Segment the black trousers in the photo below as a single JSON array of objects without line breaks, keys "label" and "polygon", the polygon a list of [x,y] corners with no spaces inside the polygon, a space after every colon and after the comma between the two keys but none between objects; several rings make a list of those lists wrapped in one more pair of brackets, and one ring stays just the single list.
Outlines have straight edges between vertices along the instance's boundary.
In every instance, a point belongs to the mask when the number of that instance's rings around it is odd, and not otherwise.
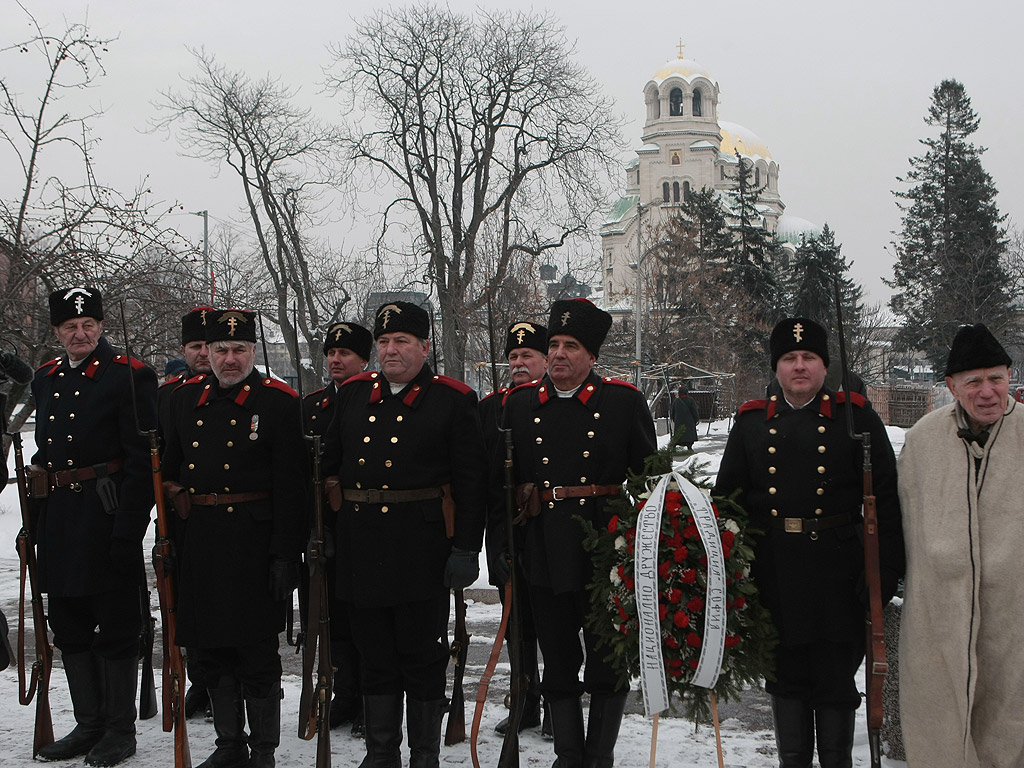
[{"label": "black trousers", "polygon": [[449,646],[447,634],[450,600],[446,591],[434,599],[381,607],[363,603],[352,603],[352,636],[362,658],[363,694],[368,695],[406,693],[411,700],[433,701],[444,697],[449,656]]},{"label": "black trousers", "polygon": [[280,691],[282,672],[278,636],[274,635],[245,646],[213,648],[189,647],[189,666],[195,665],[208,688],[214,689],[240,683],[245,698],[266,698]]},{"label": "black trousers", "polygon": [[[585,690],[590,693],[611,693],[627,689],[619,685],[618,674],[605,658],[608,648],[595,649],[597,637],[585,624],[585,618],[591,604],[587,591],[579,591],[555,594],[551,589],[530,584],[529,588],[537,636],[544,661],[542,692],[549,701],[577,697]],[[584,679],[580,684],[579,673],[585,662]],[[581,628],[583,632],[583,645],[579,639]]]},{"label": "black trousers", "polygon": [[105,659],[114,660],[139,656],[142,623],[140,597],[140,588],[133,583],[98,594],[85,596],[67,597],[52,595],[48,596],[48,614],[49,624],[54,634],[54,644],[65,654],[92,652]]},{"label": "black trousers", "polygon": [[855,677],[864,658],[864,641],[847,643],[821,641],[816,643],[776,647],[776,680],[766,682],[766,692],[776,696],[807,701],[813,708],[857,709],[861,700]]}]

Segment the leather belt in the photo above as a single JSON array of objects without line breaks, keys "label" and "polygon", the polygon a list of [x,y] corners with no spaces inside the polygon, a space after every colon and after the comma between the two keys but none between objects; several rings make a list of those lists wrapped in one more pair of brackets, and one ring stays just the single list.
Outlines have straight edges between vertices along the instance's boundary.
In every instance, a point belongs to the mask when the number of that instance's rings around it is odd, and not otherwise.
[{"label": "leather belt", "polygon": [[372,503],[395,503],[421,501],[444,497],[444,490],[440,487],[403,490],[357,489],[343,488],[343,498],[348,501]]},{"label": "leather belt", "polygon": [[270,498],[270,493],[266,491],[259,492],[239,493],[228,493],[190,494],[190,500],[193,505],[206,506],[215,506],[227,504],[233,504],[263,500]]},{"label": "leather belt", "polygon": [[815,533],[819,531],[842,526],[854,522],[854,517],[851,512],[823,517],[808,518],[794,517],[771,518],[771,524],[773,528],[784,530],[785,532],[798,534],[805,533]]},{"label": "leather belt", "polygon": [[124,467],[124,459],[115,459],[110,461],[82,468],[47,473],[48,481],[51,487],[70,487],[77,492],[81,490],[81,483],[118,472]]},{"label": "leather belt", "polygon": [[585,498],[620,495],[621,491],[621,485],[590,485],[578,486],[556,486],[550,489],[539,490],[540,499],[544,501],[554,501],[572,498]]}]

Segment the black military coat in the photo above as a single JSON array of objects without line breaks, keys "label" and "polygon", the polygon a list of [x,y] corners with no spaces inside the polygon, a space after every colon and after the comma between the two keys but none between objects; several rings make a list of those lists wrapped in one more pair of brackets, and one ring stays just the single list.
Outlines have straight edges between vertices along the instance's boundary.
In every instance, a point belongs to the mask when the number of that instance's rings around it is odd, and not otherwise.
[{"label": "black military coat", "polygon": [[327,386],[308,395],[303,399],[302,406],[303,421],[305,434],[309,436],[317,435],[324,437],[330,425],[334,415],[337,402],[337,386],[332,383]]},{"label": "black military coat", "polygon": [[[862,492],[862,446],[848,436],[845,394],[823,389],[805,408],[792,409],[781,396],[747,402],[739,410],[724,453],[714,491],[715,495],[728,495],[739,489],[738,502],[748,511],[751,526],[766,532],[756,541],[752,572],[785,646],[826,640],[846,642],[859,641],[864,631],[863,575],[864,565],[861,516]],[[887,601],[904,566],[902,531],[894,453],[881,420],[861,395],[852,394],[854,429],[871,434],[874,489],[877,500],[883,589],[888,588]],[[807,533],[789,533],[772,525],[773,518],[823,518],[844,514],[853,515],[856,523],[816,532],[816,538]]]},{"label": "black military coat", "polygon": [[[644,397],[632,385],[616,379],[599,377],[592,372],[572,398],[558,398],[547,374],[543,379],[515,388],[505,399],[505,422],[513,431],[517,483],[534,482],[539,490],[558,486],[607,485],[624,483],[628,469],[639,473],[646,457],[656,451],[655,427]],[[579,517],[598,527],[606,526],[611,515],[605,511],[607,497],[541,502],[541,514],[527,522],[522,562],[529,582],[559,592],[584,590],[592,577],[591,555],[582,547],[583,531]]]},{"label": "black military coat", "polygon": [[336,415],[325,445],[324,476],[338,475],[343,489],[407,490],[433,488],[450,482],[456,509],[453,539],[446,536],[440,499],[395,503],[343,502],[335,527],[339,598],[383,605],[442,597],[447,590],[443,582],[444,568],[452,546],[469,551],[480,551],[486,514],[486,461],[475,392],[461,381],[434,374],[427,366],[396,395],[380,372],[364,372],[345,381],[339,389]]},{"label": "black military coat", "polygon": [[111,477],[117,486],[118,507],[108,514],[96,492],[96,480],[85,481],[79,493],[67,487],[53,488],[42,507],[37,529],[38,558],[42,588],[50,594],[68,597],[96,594],[109,589],[120,576],[110,568],[111,540],[118,538],[139,543],[136,572],[138,584],[144,584],[142,540],[149,522],[154,498],[148,441],[138,433],[129,375],[134,378],[141,427],[152,428],[156,425],[156,374],[139,361],[116,352],[102,335],[94,352],[73,369],[65,356],[49,361],[38,369],[31,385],[36,404],[36,452],[31,462],[53,472],[69,469],[80,469],[122,458],[125,467]]},{"label": "black military coat", "polygon": [[170,408],[171,396],[173,392],[178,386],[186,381],[192,375],[177,374],[159,385],[157,394],[159,426],[159,430],[162,442],[166,427],[170,417]]},{"label": "black military coat", "polygon": [[290,387],[253,371],[245,380],[223,392],[212,374],[195,376],[173,391],[163,459],[165,479],[179,482],[194,494],[269,493],[266,499],[211,506],[193,505],[187,520],[174,517],[178,581],[178,644],[203,647],[239,647],[276,634],[284,627],[285,603],[269,598],[269,568],[272,557],[298,560],[307,538],[308,460],[301,433],[298,395]]},{"label": "black military coat", "polygon": [[[500,429],[502,416],[502,403],[510,388],[502,387],[495,392],[490,393],[481,399],[479,409],[488,464],[488,507],[485,540],[489,574],[493,574],[496,570],[491,564],[495,558],[507,552],[507,530],[506,519],[507,515],[504,482],[505,443]],[[491,575],[489,580],[492,586],[504,587]],[[521,538],[517,536],[517,544]]]}]

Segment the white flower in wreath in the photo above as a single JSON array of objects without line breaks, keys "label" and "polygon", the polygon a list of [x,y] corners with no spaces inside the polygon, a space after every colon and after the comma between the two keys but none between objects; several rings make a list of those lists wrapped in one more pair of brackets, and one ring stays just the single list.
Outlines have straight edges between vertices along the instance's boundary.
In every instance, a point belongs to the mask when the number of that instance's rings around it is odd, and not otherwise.
[{"label": "white flower in wreath", "polygon": [[625,537],[620,535],[615,539],[614,546],[616,550],[625,550],[627,547],[627,543]]},{"label": "white flower in wreath", "polygon": [[737,535],[740,533],[740,529],[737,523],[733,519],[729,518],[724,521],[724,528],[732,532]]},{"label": "white flower in wreath", "polygon": [[610,580],[613,585],[617,586],[621,584],[622,580],[618,572],[618,566],[612,566],[610,573]]}]

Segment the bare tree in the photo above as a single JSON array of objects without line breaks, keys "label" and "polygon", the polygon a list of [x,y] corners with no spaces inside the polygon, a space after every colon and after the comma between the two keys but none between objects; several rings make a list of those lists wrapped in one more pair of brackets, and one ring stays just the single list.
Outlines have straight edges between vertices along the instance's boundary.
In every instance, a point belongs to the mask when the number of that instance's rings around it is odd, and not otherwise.
[{"label": "bare tree", "polygon": [[[548,14],[481,10],[470,16],[446,8],[422,4],[380,11],[366,18],[343,46],[334,49],[335,63],[327,86],[365,110],[367,126],[353,125],[348,143],[351,156],[398,189],[398,197],[383,210],[379,241],[384,244],[392,227],[412,221],[414,242],[403,248],[410,257],[422,254],[440,309],[446,370],[450,375],[463,376],[468,332],[467,321],[503,285],[516,252],[537,256],[587,232],[597,212],[605,209],[612,170],[617,170],[618,124],[610,102],[573,58],[562,27]],[[490,220],[498,221],[499,247],[481,283],[481,228]]]},{"label": "bare tree", "polygon": [[[0,72],[19,74],[17,84],[9,73],[0,78],[0,151],[3,168],[11,168],[0,206],[0,324],[20,355],[36,364],[56,352],[46,308],[47,293],[70,284],[88,283],[101,286],[111,307],[122,297],[145,299],[150,317],[143,333],[157,332],[166,319],[167,292],[151,291],[154,282],[186,267],[181,259],[186,244],[161,222],[170,209],[163,204],[151,201],[145,181],[128,194],[101,183],[92,156],[95,140],[90,129],[99,112],[75,107],[79,97],[105,74],[101,60],[109,41],[93,34],[86,24],[70,23],[58,34],[49,33],[21,6],[32,32],[26,39],[0,47]],[[20,428],[35,407],[28,401],[12,416],[11,428]],[[25,396],[24,387],[13,390],[5,419]],[[23,59],[16,67],[9,63],[14,57]]]},{"label": "bare tree", "polygon": [[177,127],[177,136],[186,153],[218,165],[226,163],[240,178],[256,251],[262,262],[262,275],[267,281],[266,300],[253,306],[262,310],[280,327],[296,370],[302,370],[307,386],[322,379],[323,360],[312,354],[312,372],[299,364],[303,356],[297,347],[292,308],[297,305],[298,335],[313,350],[320,346],[324,327],[339,316],[353,297],[353,288],[365,271],[312,235],[325,221],[323,196],[336,172],[340,132],[313,117],[310,109],[295,106],[296,93],[271,76],[255,81],[244,73],[229,70],[204,51],[193,52],[200,73],[184,77],[185,91],[165,91],[158,107],[163,113],[153,124],[163,128]]}]

